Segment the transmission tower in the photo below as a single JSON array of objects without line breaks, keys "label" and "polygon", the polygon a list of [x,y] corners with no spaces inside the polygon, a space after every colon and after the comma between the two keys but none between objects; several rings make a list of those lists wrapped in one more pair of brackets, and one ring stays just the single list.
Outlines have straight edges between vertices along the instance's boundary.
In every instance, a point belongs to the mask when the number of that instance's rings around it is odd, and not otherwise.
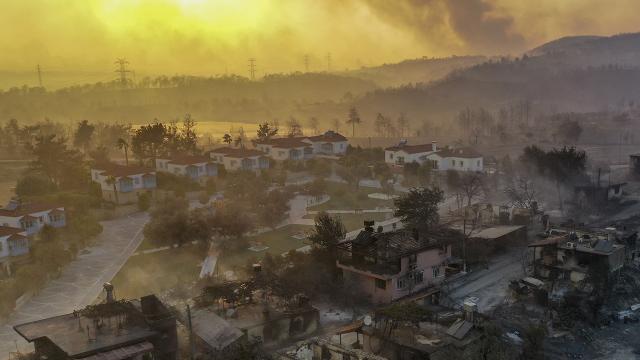
[{"label": "transmission tower", "polygon": [[309,56],[307,53],[305,56],[304,54],[304,58],[305,72],[307,72],[308,74],[309,70]]},{"label": "transmission tower", "polygon": [[249,58],[249,68],[250,78],[251,80],[255,80],[256,66],[255,68],[256,59],[254,58]]},{"label": "transmission tower", "polygon": [[331,70],[331,62],[332,58],[331,57],[331,53],[327,53],[326,60],[327,58],[327,71],[330,72]]},{"label": "transmission tower", "polygon": [[39,87],[43,87],[42,79],[41,68],[39,64],[37,66],[37,73],[38,77]]},{"label": "transmission tower", "polygon": [[126,87],[128,82],[127,75],[127,74],[132,72],[126,68],[129,63],[125,58],[118,58],[114,63],[118,66],[117,67],[115,71],[119,76],[119,80],[121,84],[122,87]]}]

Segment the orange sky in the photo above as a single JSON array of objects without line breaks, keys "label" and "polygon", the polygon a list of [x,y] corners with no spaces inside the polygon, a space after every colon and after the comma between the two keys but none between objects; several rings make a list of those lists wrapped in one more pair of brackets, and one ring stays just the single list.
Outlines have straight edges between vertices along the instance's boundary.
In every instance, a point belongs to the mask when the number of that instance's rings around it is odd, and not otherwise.
[{"label": "orange sky", "polygon": [[334,70],[398,61],[407,58],[471,54],[515,54],[557,37],[576,34],[610,34],[638,31],[637,15],[640,11],[640,0],[450,0],[89,0],[0,0],[0,70],[24,71],[33,69],[39,62],[44,68],[65,71],[112,71],[115,57],[126,57],[140,74],[176,73],[199,74],[234,73],[247,75],[247,58],[256,57],[258,74],[304,70],[304,54],[309,54],[311,70],[326,70],[326,56],[330,51]]}]

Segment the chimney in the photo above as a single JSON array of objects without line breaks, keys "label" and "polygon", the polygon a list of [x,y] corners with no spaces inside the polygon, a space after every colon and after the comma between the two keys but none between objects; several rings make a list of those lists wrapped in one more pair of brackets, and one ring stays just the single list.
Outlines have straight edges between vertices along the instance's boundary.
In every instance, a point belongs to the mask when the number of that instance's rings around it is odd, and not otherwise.
[{"label": "chimney", "polygon": [[436,141],[432,141],[431,146],[432,144],[432,151],[435,151],[433,152],[437,151],[437,143]]},{"label": "chimney", "polygon": [[107,282],[105,283],[104,283],[103,287],[106,293],[106,303],[111,303],[115,302],[114,291],[114,287],[111,283]]}]

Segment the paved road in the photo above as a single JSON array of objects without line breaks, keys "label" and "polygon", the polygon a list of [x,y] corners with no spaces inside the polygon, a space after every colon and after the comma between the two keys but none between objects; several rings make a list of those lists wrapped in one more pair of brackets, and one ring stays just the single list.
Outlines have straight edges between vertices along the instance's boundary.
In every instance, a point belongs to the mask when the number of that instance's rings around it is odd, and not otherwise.
[{"label": "paved road", "polygon": [[87,249],[76,259],[64,269],[60,277],[50,282],[36,295],[19,308],[9,319],[7,323],[0,325],[0,360],[8,357],[10,351],[16,351],[15,340],[20,351],[32,351],[32,346],[27,343],[13,330],[11,326],[17,324],[72,312],[94,302],[101,293],[103,283],[111,280],[117,273],[143,240],[142,229],[148,218],[147,213],[139,213],[125,217],[102,222],[103,231],[96,239],[94,245]]},{"label": "paved road", "polygon": [[473,296],[478,298],[478,310],[482,313],[487,313],[503,302],[507,293],[510,280],[518,279],[524,276],[522,265],[522,248],[513,248],[506,253],[491,260],[487,269],[479,269],[455,280],[447,286],[448,300],[453,301],[455,305],[460,305],[468,296]]}]

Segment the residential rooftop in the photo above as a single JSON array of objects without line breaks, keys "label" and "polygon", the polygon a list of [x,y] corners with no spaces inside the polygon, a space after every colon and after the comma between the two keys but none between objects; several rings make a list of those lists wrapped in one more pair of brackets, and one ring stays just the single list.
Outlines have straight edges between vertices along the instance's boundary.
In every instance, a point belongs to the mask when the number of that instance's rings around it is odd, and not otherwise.
[{"label": "residential rooftop", "polygon": [[306,137],[310,140],[314,142],[342,142],[347,141],[346,137],[334,131],[330,130],[328,131],[327,131],[323,134],[312,136]]},{"label": "residential rooftop", "polygon": [[182,155],[177,155],[170,157],[159,157],[159,159],[165,159],[169,160],[169,163],[177,165],[190,165],[210,162],[212,160],[208,156],[204,155],[192,155],[180,154]]},{"label": "residential rooftop", "polygon": [[26,230],[23,229],[5,226],[0,226],[0,237],[8,236],[22,233]]},{"label": "residential rooftop", "polygon": [[110,163],[106,163],[102,164],[98,164],[93,167],[93,169],[101,171],[101,175],[105,176],[122,177],[132,176],[136,175],[145,174],[150,174],[155,173],[155,169],[145,167],[137,166],[128,166]]},{"label": "residential rooftop", "polygon": [[254,149],[241,148],[221,147],[222,148],[217,148],[210,151],[210,153],[218,154],[222,154],[228,157],[235,158],[245,158],[259,156],[265,156],[264,152]]},{"label": "residential rooftop", "polygon": [[281,138],[273,138],[266,140],[256,140],[255,144],[264,144],[279,148],[290,148],[309,147],[312,145],[304,141],[307,137],[283,137]]},{"label": "residential rooftop", "polygon": [[24,203],[11,201],[5,208],[0,208],[0,216],[11,217],[19,217],[39,212],[50,211],[64,207],[58,205],[47,203]]}]

